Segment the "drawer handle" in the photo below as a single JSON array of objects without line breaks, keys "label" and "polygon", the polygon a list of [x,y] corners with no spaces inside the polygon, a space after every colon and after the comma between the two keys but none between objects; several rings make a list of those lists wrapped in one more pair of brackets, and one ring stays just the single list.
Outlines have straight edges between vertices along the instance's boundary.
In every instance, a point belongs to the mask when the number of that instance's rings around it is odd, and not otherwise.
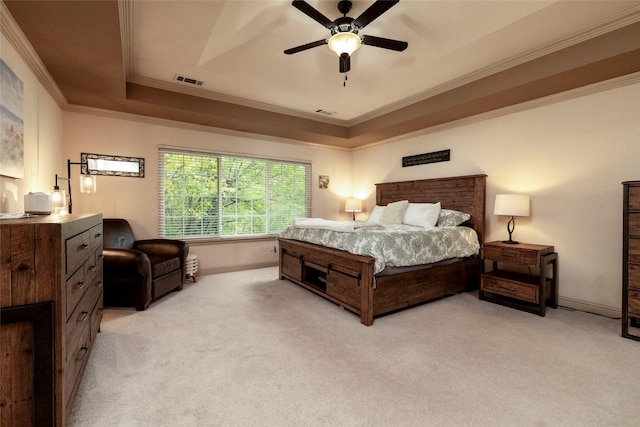
[{"label": "drawer handle", "polygon": [[94,264],[94,266],[89,267],[89,271],[94,272],[98,269],[97,268]]},{"label": "drawer handle", "polygon": [[98,238],[102,237],[102,233],[98,233],[94,236],[97,238]]},{"label": "drawer handle", "polygon": [[83,250],[89,247],[90,246],[84,243],[82,244],[78,247],[79,250]]},{"label": "drawer handle", "polygon": [[75,291],[83,289],[85,285],[85,282],[80,281],[74,286],[73,290]]},{"label": "drawer handle", "polygon": [[508,257],[517,258],[521,255],[518,253],[502,253],[503,256]]},{"label": "drawer handle", "polygon": [[84,346],[82,346],[79,353],[77,359],[76,357],[76,361],[80,361],[84,359],[88,353],[88,347]]},{"label": "drawer handle", "polygon": [[101,309],[98,309],[97,314],[98,316],[102,316],[103,314],[103,310],[104,312],[103,308],[99,308]]},{"label": "drawer handle", "polygon": [[95,287],[97,288],[101,288],[103,287],[103,283],[100,281],[99,281],[95,283]]},{"label": "drawer handle", "polygon": [[85,321],[88,317],[89,313],[85,311],[82,311],[78,317],[76,321],[78,323]]},{"label": "drawer handle", "polygon": [[500,285],[499,286],[500,288],[508,291],[515,292],[517,291],[517,288],[511,288],[506,286]]}]

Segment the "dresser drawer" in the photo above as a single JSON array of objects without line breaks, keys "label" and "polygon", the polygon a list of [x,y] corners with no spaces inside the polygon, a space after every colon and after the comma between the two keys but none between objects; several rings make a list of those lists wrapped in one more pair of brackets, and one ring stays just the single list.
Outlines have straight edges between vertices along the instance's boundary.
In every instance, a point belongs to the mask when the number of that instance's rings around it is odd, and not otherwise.
[{"label": "dresser drawer", "polygon": [[66,282],[65,286],[66,300],[66,315],[65,319],[68,319],[84,295],[88,287],[85,278],[85,269],[81,268],[76,271]]},{"label": "dresser drawer", "polygon": [[539,267],[539,259],[535,250],[528,250],[520,248],[514,249],[490,246],[486,246],[483,250],[483,259],[491,261],[503,262],[515,264],[526,265],[534,267]]},{"label": "dresser drawer", "polygon": [[283,254],[282,259],[282,273],[287,275],[297,280],[302,280],[302,261],[300,257],[287,251]]},{"label": "dresser drawer", "polygon": [[640,263],[640,238],[630,238],[628,241],[628,253],[627,258],[628,262],[635,263]]},{"label": "dresser drawer", "polygon": [[66,406],[71,396],[77,381],[80,381],[79,374],[84,364],[88,359],[91,341],[90,332],[90,320],[83,323],[82,327],[74,335],[72,341],[67,342],[67,347],[64,377],[64,403]]},{"label": "dresser drawer", "polygon": [[640,238],[640,213],[629,213],[628,218],[629,232],[629,236],[632,237]]},{"label": "dresser drawer", "polygon": [[640,316],[640,291],[632,290],[628,290],[628,313],[633,315]]},{"label": "dresser drawer", "polygon": [[627,269],[628,276],[627,274],[628,281],[627,285],[629,289],[632,289],[640,291],[640,264],[628,264]]},{"label": "dresser drawer", "polygon": [[90,244],[91,250],[101,249],[103,245],[103,224],[101,223],[93,227],[89,230],[90,238]]},{"label": "dresser drawer", "polygon": [[94,340],[100,328],[100,324],[103,316],[104,310],[104,306],[103,297],[102,293],[101,293],[92,310],[91,315],[90,328],[91,326],[91,340]]},{"label": "dresser drawer", "polygon": [[89,325],[91,320],[91,313],[94,303],[91,298],[92,294],[91,292],[85,292],[83,297],[77,305],[68,319],[66,323],[66,335],[67,343],[77,341],[77,337],[80,332],[85,329],[85,325]]},{"label": "dresser drawer", "polygon": [[65,241],[66,267],[66,273],[71,274],[85,262],[92,250],[92,245],[91,228],[75,236],[70,238]]},{"label": "dresser drawer", "polygon": [[484,291],[533,303],[539,303],[539,287],[535,285],[531,285],[524,283],[515,281],[500,277],[495,277],[490,275],[484,274],[481,279],[481,289]]},{"label": "dresser drawer", "polygon": [[635,185],[637,186],[630,185],[629,188],[629,203],[628,205],[630,210],[640,210],[640,186]]},{"label": "dresser drawer", "polygon": [[337,270],[329,269],[327,276],[327,284],[326,293],[335,298],[356,309],[360,309],[361,301],[359,282],[358,278],[351,275],[345,274]]}]

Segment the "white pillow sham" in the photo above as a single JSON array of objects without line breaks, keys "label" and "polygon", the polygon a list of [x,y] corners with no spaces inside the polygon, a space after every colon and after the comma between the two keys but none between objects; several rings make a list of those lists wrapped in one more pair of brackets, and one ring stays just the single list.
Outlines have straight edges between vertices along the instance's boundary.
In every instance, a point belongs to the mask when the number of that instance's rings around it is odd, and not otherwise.
[{"label": "white pillow sham", "polygon": [[369,216],[368,221],[378,223],[382,222],[381,221],[381,217],[385,207],[383,206],[376,205],[373,209]]},{"label": "white pillow sham", "polygon": [[427,228],[431,228],[435,226],[439,217],[441,209],[441,202],[436,203],[409,203],[405,212],[404,217],[402,222],[405,224],[415,226]]}]

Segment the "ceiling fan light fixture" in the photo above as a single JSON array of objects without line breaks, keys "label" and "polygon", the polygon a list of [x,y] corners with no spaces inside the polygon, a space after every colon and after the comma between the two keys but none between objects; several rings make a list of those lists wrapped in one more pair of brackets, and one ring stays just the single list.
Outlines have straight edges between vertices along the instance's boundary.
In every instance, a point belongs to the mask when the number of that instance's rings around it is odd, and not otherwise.
[{"label": "ceiling fan light fixture", "polygon": [[340,32],[335,34],[330,38],[328,42],[329,48],[333,51],[339,56],[345,53],[350,56],[354,52],[360,47],[361,43],[361,39],[357,34],[350,32]]}]

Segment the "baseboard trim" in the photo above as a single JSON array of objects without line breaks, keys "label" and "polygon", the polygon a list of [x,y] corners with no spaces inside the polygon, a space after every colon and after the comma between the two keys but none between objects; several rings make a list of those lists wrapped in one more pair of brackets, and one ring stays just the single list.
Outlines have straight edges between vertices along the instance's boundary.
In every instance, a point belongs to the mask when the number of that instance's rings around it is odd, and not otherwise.
[{"label": "baseboard trim", "polygon": [[603,305],[566,297],[562,297],[558,296],[558,302],[559,306],[600,315],[611,318],[617,319],[622,317],[621,309]]},{"label": "baseboard trim", "polygon": [[255,269],[271,267],[278,266],[278,262],[265,262],[263,263],[247,264],[230,266],[199,270],[197,274],[198,276],[205,275],[225,273],[239,271]]}]

